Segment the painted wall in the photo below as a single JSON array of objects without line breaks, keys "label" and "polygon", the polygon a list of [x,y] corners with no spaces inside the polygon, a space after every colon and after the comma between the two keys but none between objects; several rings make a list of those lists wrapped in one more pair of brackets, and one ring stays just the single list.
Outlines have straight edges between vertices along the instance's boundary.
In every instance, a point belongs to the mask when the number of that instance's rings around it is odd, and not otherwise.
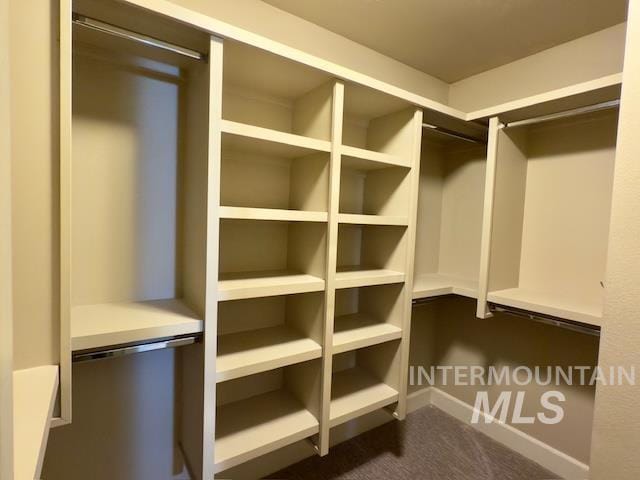
[{"label": "painted wall", "polygon": [[74,419],[70,426],[60,427],[51,432],[42,475],[45,480],[169,480],[188,479],[174,445],[177,435],[177,412],[174,407],[178,378],[175,372],[178,363],[174,349],[108,360],[76,364],[73,370]]},{"label": "painted wall", "polygon": [[11,216],[10,107],[9,42],[9,5],[8,0],[0,0],[0,480],[12,480],[13,474],[13,418],[12,414],[13,404],[12,380],[13,374],[13,334],[11,278]]},{"label": "painted wall", "polygon": [[[640,224],[638,217],[640,198],[638,187],[640,183],[640,139],[638,135],[640,125],[640,0],[631,0],[630,4],[623,84],[613,189],[612,211],[606,283],[607,289],[604,312],[603,331],[600,359],[603,368],[635,365],[637,370],[640,363],[640,324],[638,317],[640,310]],[[640,478],[640,459],[637,454],[637,447],[640,443],[640,386],[598,386],[597,391],[592,447],[591,453],[592,461],[591,479],[596,480],[606,479],[629,480]]]},{"label": "painted wall", "polygon": [[449,94],[449,105],[468,112],[496,105],[516,99],[530,96],[574,84],[621,72],[623,63],[626,22],[617,25],[546,50],[488,71],[473,76],[451,84]]},{"label": "painted wall", "polygon": [[[412,324],[412,343],[411,366],[467,366],[476,365],[485,367],[494,366],[498,369],[504,366],[514,368],[522,365],[532,368],[536,366],[596,366],[598,358],[598,338],[511,316],[498,314],[489,319],[480,320],[475,317],[476,300],[460,297],[446,297],[414,309],[414,316]],[[514,397],[509,412],[509,423],[525,433],[584,463],[589,464],[590,441],[594,402],[595,387],[563,385],[556,389],[565,395],[567,401],[563,402],[565,417],[559,424],[545,425],[539,422],[531,424],[512,424],[511,419]],[[488,391],[491,406],[502,391],[525,391],[523,416],[533,416],[542,411],[540,404],[540,395],[551,388],[546,386],[530,385],[455,386],[450,377],[445,385],[441,376],[434,385],[473,407],[477,391]],[[420,390],[418,386],[410,387],[410,392]],[[540,378],[547,378],[544,372]]]}]

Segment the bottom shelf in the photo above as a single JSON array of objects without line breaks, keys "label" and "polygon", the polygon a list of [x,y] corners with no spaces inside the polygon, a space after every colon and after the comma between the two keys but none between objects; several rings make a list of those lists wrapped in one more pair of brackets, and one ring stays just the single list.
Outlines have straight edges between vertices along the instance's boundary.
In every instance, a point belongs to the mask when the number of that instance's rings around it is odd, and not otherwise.
[{"label": "bottom shelf", "polygon": [[572,301],[555,294],[537,292],[518,288],[512,288],[488,293],[488,301],[497,304],[544,314],[587,324],[600,326],[602,322],[602,306],[600,302],[580,302]]},{"label": "bottom shelf", "polygon": [[477,298],[478,286],[478,281],[470,280],[442,274],[425,274],[416,276],[413,286],[413,299],[426,298],[450,294],[454,294],[471,298]]},{"label": "bottom shelf", "polygon": [[379,380],[361,368],[356,367],[333,373],[330,412],[330,427],[333,427],[391,404],[398,401],[399,395],[397,391]]},{"label": "bottom shelf", "polygon": [[14,479],[36,479],[40,477],[58,385],[58,366],[42,366],[13,372],[14,445]]},{"label": "bottom shelf", "polygon": [[218,407],[216,415],[215,464],[216,473],[232,467],[318,433],[319,429],[318,420],[291,395],[284,390],[277,390]]}]

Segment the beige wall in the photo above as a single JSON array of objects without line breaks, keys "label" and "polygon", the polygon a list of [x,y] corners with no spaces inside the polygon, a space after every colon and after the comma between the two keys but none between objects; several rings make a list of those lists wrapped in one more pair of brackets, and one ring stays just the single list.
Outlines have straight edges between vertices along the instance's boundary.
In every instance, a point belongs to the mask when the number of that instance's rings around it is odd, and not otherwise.
[{"label": "beige wall", "polygon": [[42,475],[47,480],[164,480],[189,478],[182,471],[182,464],[179,458],[175,459],[174,443],[178,423],[174,407],[177,377],[175,373],[177,366],[177,356],[175,350],[165,350],[116,359],[78,364],[74,366],[73,375],[74,419],[72,425],[58,428],[51,432]]},{"label": "beige wall", "polygon": [[499,67],[451,84],[449,94],[449,105],[468,112],[500,104],[509,101],[541,93],[574,84],[622,72],[626,23],[617,25],[563,44]]},{"label": "beige wall", "polygon": [[[476,300],[459,297],[446,297],[415,309],[412,325],[412,346],[411,365],[438,366],[494,366],[499,369],[504,366],[514,368],[521,365],[530,367],[541,366],[596,366],[598,354],[598,338],[499,313],[490,319],[480,320],[475,317]],[[536,385],[522,386],[454,386],[449,378],[448,385],[443,385],[441,377],[435,385],[473,407],[478,391],[488,391],[490,402],[494,402],[501,391],[525,391],[523,415],[532,416],[544,411],[540,406],[540,395],[549,390],[560,390],[566,397],[563,421],[554,425],[545,425],[539,422],[531,424],[511,424],[516,428],[582,462],[589,464],[590,444],[595,388],[587,386],[572,386],[562,385],[558,388]],[[509,412],[511,421],[514,397]]]},{"label": "beige wall", "polygon": [[[640,130],[640,0],[630,0],[629,25],[626,52],[614,179],[612,211],[608,260],[607,287],[600,358],[602,367],[635,365],[637,370],[640,363],[640,225],[639,217],[640,205],[640,139],[637,134]],[[591,457],[592,461],[591,480],[605,479],[628,480],[640,478],[640,458],[637,451],[640,444],[640,386],[598,386],[597,392]]]},{"label": "beige wall", "polygon": [[48,0],[35,3],[13,0],[10,3],[11,106],[12,176],[13,198],[13,240],[14,360],[16,369],[59,363],[58,326],[58,239],[59,235],[58,218],[58,101],[57,13],[57,0]]},{"label": "beige wall", "polygon": [[331,62],[341,65],[404,89],[442,103],[447,103],[449,84],[345,38],[300,18],[278,9],[259,0],[170,0],[174,3],[210,16],[269,38]]},{"label": "beige wall", "polygon": [[12,372],[13,368],[11,278],[11,234],[10,225],[11,221],[10,134],[10,101],[9,54],[8,15],[9,7],[8,0],[0,0],[0,480],[12,480],[13,457],[12,442],[13,436],[12,399]]}]

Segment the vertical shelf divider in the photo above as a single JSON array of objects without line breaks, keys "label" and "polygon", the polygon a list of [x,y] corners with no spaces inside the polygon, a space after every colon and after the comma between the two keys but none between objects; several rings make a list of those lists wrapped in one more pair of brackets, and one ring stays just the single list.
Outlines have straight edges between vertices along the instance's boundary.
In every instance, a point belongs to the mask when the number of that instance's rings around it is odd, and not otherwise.
[{"label": "vertical shelf divider", "polygon": [[491,260],[491,246],[493,223],[493,213],[494,207],[497,164],[498,142],[500,128],[498,116],[490,119],[489,126],[487,150],[487,158],[484,205],[483,210],[479,282],[477,308],[476,316],[482,319],[491,317],[487,303],[487,299],[489,284],[489,268]]},{"label": "vertical shelf divider", "polygon": [[412,142],[406,154],[410,158],[411,172],[408,212],[406,264],[405,270],[406,274],[403,292],[405,309],[403,317],[400,351],[400,362],[399,399],[394,416],[402,421],[406,416],[407,410],[407,398],[411,319],[412,313],[413,271],[414,265],[418,198],[420,159],[423,113],[421,109],[415,109],[411,122]]},{"label": "vertical shelf divider", "polygon": [[344,86],[342,82],[336,81],[333,88],[331,134],[330,177],[328,207],[328,223],[325,295],[325,319],[323,345],[321,403],[321,416],[318,451],[322,457],[329,452],[330,432],[330,415],[333,349],[333,340],[335,301],[335,281],[337,260],[338,222],[340,191],[341,148],[342,142],[344,98]]},{"label": "vertical shelf divider", "polygon": [[204,395],[203,444],[203,459],[202,474],[203,478],[213,478],[215,469],[215,453],[216,375],[217,335],[218,297],[219,223],[220,181],[222,112],[223,66],[224,41],[212,35],[210,42],[209,77],[209,144],[207,189],[206,271],[205,317],[204,340]]}]

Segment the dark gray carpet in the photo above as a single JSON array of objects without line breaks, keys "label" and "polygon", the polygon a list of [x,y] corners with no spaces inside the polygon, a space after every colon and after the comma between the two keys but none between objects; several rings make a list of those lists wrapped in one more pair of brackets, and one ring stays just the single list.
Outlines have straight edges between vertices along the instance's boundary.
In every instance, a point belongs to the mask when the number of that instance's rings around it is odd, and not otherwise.
[{"label": "dark gray carpet", "polygon": [[432,406],[428,406],[409,414],[404,422],[391,422],[334,447],[326,457],[312,457],[268,477],[274,479],[299,480],[460,480],[536,480],[558,479],[556,475]]}]

